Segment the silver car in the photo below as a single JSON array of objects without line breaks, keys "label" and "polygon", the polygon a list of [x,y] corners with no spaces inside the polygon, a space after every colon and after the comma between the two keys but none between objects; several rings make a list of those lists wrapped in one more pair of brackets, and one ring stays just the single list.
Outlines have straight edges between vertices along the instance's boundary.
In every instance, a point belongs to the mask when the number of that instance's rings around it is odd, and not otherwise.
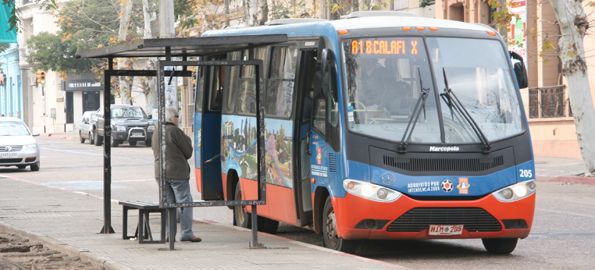
[{"label": "silver car", "polygon": [[83,113],[81,122],[79,125],[79,134],[80,142],[84,144],[86,139],[90,144],[98,144],[94,141],[97,139],[96,126],[97,120],[99,116],[99,111],[87,111]]},{"label": "silver car", "polygon": [[31,171],[39,171],[40,167],[40,154],[38,145],[34,136],[38,136],[38,134],[32,134],[29,129],[23,121],[17,118],[0,117],[0,166],[16,166],[21,169],[23,169],[30,165]]}]

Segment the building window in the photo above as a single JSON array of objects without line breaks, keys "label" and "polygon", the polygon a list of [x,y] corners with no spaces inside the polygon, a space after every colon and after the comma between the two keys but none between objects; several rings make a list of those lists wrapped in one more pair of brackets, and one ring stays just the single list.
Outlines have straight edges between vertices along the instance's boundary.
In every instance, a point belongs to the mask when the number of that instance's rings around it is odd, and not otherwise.
[{"label": "building window", "polygon": [[550,118],[571,117],[572,113],[566,91],[565,85],[561,85],[557,86],[532,88],[529,89],[529,118]]},{"label": "building window", "polygon": [[462,3],[456,3],[449,6],[449,10],[448,19],[453,20],[464,22],[464,7]]}]

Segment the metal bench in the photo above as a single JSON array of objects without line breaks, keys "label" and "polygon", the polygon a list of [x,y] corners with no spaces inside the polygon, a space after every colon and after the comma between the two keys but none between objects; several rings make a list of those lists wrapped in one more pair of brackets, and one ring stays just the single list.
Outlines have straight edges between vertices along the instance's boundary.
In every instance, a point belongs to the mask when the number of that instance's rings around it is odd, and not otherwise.
[{"label": "metal bench", "polygon": [[[123,231],[122,235],[123,239],[138,238],[140,244],[147,243],[165,243],[165,236],[166,218],[167,208],[160,208],[158,203],[154,203],[138,201],[120,201],[119,204],[123,206]],[[160,213],[161,227],[159,240],[153,240],[152,232],[150,228],[149,215],[151,213]],[[132,210],[139,210],[139,218],[135,234],[133,236],[129,236],[127,231],[128,227],[128,210]]]}]

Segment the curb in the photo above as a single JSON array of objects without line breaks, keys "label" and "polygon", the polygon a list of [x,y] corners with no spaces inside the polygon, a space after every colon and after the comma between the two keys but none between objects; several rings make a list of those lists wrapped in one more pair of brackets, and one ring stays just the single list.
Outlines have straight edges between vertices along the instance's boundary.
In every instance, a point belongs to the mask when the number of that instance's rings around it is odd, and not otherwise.
[{"label": "curb", "polygon": [[[314,249],[318,251],[345,256],[349,257],[356,258],[363,261],[378,264],[387,267],[390,269],[410,269],[408,268],[397,264],[393,264],[378,260],[368,258],[357,255],[330,249],[324,247],[287,238],[277,235],[258,231],[259,235],[263,234],[269,237],[289,242],[290,243],[304,247]],[[194,219],[195,222],[206,224],[213,226],[219,226],[239,231],[248,232],[252,232],[252,230],[250,229],[222,223],[219,223],[215,221],[207,220]]]},{"label": "curb", "polygon": [[40,136],[43,137],[53,139],[74,140],[78,139],[78,135],[74,134],[60,133],[47,133]]},{"label": "curb", "polygon": [[82,261],[87,262],[106,270],[116,270],[131,269],[118,263],[112,262],[98,256],[94,256],[85,250],[79,250],[60,241],[52,238],[27,232],[0,221],[0,232],[11,233],[15,234],[22,238],[26,238],[35,241],[43,243],[46,247],[74,257],[79,257]]}]

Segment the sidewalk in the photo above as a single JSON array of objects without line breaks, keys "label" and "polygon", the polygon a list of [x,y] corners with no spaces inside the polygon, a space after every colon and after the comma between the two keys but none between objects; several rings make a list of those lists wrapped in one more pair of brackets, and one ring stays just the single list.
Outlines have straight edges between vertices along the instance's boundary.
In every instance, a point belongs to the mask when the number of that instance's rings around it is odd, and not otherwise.
[{"label": "sidewalk", "polygon": [[79,140],[80,138],[78,133],[74,131],[73,132],[59,133],[52,133],[40,134],[40,136],[49,137],[57,139],[72,140]]},{"label": "sidewalk", "polygon": [[[248,249],[252,231],[219,224],[195,223],[193,228],[204,240],[200,243],[175,242],[175,251],[170,251],[167,244],[140,244],[135,240],[122,240],[122,209],[116,202],[112,202],[112,225],[116,234],[99,234],[103,221],[102,199],[87,194],[48,188],[32,183],[0,178],[0,230],[16,231],[22,235],[49,243],[48,246],[71,255],[80,256],[84,260],[94,261],[107,269],[289,269],[392,269],[400,267],[299,242],[272,235],[259,233],[259,241],[269,249]],[[138,218],[134,210],[129,215],[129,234]],[[151,218],[151,225],[154,235],[158,237],[158,218]]]},{"label": "sidewalk", "polygon": [[541,157],[535,159],[535,166],[536,176],[538,181],[544,181],[557,182],[565,184],[576,184],[595,185],[595,177],[583,177],[586,170],[583,160],[563,158]]}]

